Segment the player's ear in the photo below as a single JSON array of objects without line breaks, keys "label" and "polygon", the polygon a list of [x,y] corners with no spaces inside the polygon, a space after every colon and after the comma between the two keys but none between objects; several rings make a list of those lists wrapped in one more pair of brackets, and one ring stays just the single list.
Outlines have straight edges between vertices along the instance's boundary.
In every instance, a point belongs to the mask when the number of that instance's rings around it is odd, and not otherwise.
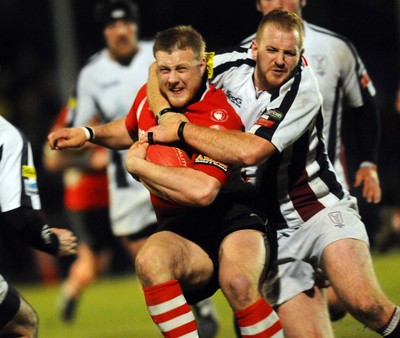
[{"label": "player's ear", "polygon": [[262,13],[261,4],[260,5],[260,0],[257,0],[256,3],[256,9],[260,12]]},{"label": "player's ear", "polygon": [[254,39],[253,38],[251,47],[252,51],[252,56],[253,60],[256,60],[257,58],[257,54],[258,48],[256,39]]},{"label": "player's ear", "polygon": [[200,58],[199,64],[201,72],[201,75],[204,75],[205,70],[206,72],[207,66],[207,62],[205,57],[201,57],[203,58]]}]

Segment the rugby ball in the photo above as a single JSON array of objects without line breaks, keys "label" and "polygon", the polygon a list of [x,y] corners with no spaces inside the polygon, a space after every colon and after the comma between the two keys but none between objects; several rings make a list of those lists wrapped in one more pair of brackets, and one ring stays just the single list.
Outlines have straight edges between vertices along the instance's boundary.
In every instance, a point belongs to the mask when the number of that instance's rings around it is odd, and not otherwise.
[{"label": "rugby ball", "polygon": [[165,166],[172,167],[191,167],[190,157],[187,155],[185,151],[179,148],[171,146],[159,144],[153,144],[148,146],[146,156],[146,160],[150,161],[150,162]]},{"label": "rugby ball", "polygon": [[[146,156],[146,160],[153,163],[169,167],[191,167],[191,161],[189,157],[185,151],[179,148],[167,145],[157,144],[153,144],[148,146]],[[154,187],[149,182],[144,179],[141,179],[142,184],[153,194],[164,199],[169,200],[168,197]]]}]

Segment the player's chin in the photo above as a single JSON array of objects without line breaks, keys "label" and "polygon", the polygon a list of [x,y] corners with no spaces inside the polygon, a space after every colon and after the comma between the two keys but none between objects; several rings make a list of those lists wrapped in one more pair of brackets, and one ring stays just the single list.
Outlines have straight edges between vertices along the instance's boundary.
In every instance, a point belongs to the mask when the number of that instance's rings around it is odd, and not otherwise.
[{"label": "player's chin", "polygon": [[174,92],[170,93],[168,96],[168,100],[172,106],[176,108],[180,108],[184,107],[188,104],[189,100],[188,95],[187,95],[183,92],[178,93]]},{"label": "player's chin", "polygon": [[286,74],[282,73],[277,73],[275,74],[269,78],[269,81],[270,85],[275,86],[273,87],[278,87],[282,85],[286,82],[287,78]]}]

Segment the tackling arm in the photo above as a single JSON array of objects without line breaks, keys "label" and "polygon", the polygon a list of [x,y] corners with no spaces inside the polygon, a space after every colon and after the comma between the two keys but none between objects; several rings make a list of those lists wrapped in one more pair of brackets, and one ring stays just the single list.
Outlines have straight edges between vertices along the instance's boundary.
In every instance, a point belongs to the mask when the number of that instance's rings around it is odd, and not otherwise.
[{"label": "tackling arm", "polygon": [[[185,142],[198,151],[211,157],[216,160],[236,166],[247,166],[256,165],[264,161],[270,156],[277,151],[273,144],[266,140],[253,134],[239,131],[234,131],[218,130],[190,123],[186,123],[182,129],[181,134]],[[180,124],[173,122],[163,124],[152,128],[148,131],[153,133],[153,140],[157,142],[162,142],[169,143],[179,140],[178,131]],[[146,137],[143,141],[147,141]]]}]

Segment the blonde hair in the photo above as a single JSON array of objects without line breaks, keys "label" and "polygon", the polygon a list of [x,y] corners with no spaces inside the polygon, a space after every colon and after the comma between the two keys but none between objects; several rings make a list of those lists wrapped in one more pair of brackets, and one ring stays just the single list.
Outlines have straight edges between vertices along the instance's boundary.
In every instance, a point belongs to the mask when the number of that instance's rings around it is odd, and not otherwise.
[{"label": "blonde hair", "polygon": [[278,8],[273,10],[264,16],[259,24],[256,35],[256,40],[259,45],[261,43],[262,35],[264,29],[268,24],[272,24],[276,27],[287,32],[296,31],[299,33],[299,49],[302,50],[304,43],[304,28],[302,19],[296,14],[288,10],[282,8]]},{"label": "blonde hair", "polygon": [[185,50],[189,49],[193,51],[195,55],[198,59],[205,56],[206,44],[203,38],[199,32],[189,25],[179,25],[174,27],[167,29],[156,34],[155,41],[153,48],[154,57],[157,51],[164,51],[170,53],[176,50]]}]

